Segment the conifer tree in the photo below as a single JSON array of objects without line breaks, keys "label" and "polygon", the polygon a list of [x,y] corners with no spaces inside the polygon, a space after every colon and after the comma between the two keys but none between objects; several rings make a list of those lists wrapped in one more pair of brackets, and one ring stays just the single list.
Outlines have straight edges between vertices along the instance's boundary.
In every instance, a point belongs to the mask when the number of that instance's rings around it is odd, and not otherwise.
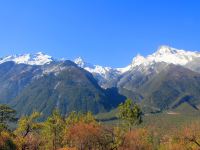
[{"label": "conifer tree", "polygon": [[56,150],[62,146],[63,136],[64,132],[65,122],[60,113],[58,110],[54,110],[51,116],[47,118],[43,125],[44,125],[42,130],[42,134],[44,139],[43,138],[45,145],[45,149],[49,149]]},{"label": "conifer tree", "polygon": [[8,106],[6,105],[1,104],[0,107],[0,130],[4,129],[8,127],[8,123],[11,122],[15,121],[17,120],[15,116],[16,115],[16,111]]},{"label": "conifer tree", "polygon": [[137,125],[141,123],[142,121],[142,112],[140,108],[137,104],[133,103],[134,102],[130,99],[127,99],[124,103],[120,104],[118,108],[119,113],[118,117],[120,117],[118,118],[126,122],[129,128],[130,131],[132,129],[130,128],[134,125]]}]

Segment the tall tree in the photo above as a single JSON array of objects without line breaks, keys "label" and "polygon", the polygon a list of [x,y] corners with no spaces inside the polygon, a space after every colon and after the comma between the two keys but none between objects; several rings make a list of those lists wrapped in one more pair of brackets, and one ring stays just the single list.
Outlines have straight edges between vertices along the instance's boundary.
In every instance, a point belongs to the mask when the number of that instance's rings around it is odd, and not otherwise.
[{"label": "tall tree", "polygon": [[137,125],[141,123],[142,121],[142,112],[139,106],[130,99],[127,99],[124,103],[120,104],[118,108],[119,113],[118,117],[120,117],[118,118],[126,122],[129,128],[130,131],[133,125]]},{"label": "tall tree", "polygon": [[45,144],[45,148],[42,149],[47,149],[56,150],[62,146],[63,132],[64,134],[65,121],[62,117],[59,111],[58,110],[54,110],[52,114],[44,123],[43,129],[42,130],[42,134],[44,138],[43,140]]},{"label": "tall tree", "polygon": [[75,111],[71,111],[73,112],[69,113],[65,121],[67,126],[67,127],[72,126],[79,122],[81,117],[81,114]]},{"label": "tall tree", "polygon": [[95,118],[91,112],[86,112],[88,113],[83,114],[79,112],[72,111],[71,114],[70,112],[66,119],[66,125],[69,126],[67,127],[72,126],[79,122],[89,123],[94,122],[92,123],[97,123],[95,119]]},{"label": "tall tree", "polygon": [[29,116],[25,116],[21,118],[20,119],[18,122],[18,126],[16,130],[15,131],[15,135],[17,136],[16,140],[19,148],[23,150],[30,149],[37,149],[39,148],[40,140],[38,137],[39,136],[39,132],[42,126],[42,124],[38,122],[38,120],[41,115],[42,114],[38,112],[34,112]]},{"label": "tall tree", "polygon": [[15,118],[16,114],[16,111],[8,106],[6,105],[1,104],[0,107],[0,128],[7,128],[8,124],[8,122],[11,122],[16,121],[16,116]]},{"label": "tall tree", "polygon": [[15,132],[17,134],[23,136],[21,137],[25,137],[30,133],[34,131],[37,131],[40,127],[41,129],[41,125],[42,124],[38,123],[37,119],[42,115],[38,112],[34,112],[29,116],[25,116],[21,118],[20,119],[18,123],[18,127]]}]

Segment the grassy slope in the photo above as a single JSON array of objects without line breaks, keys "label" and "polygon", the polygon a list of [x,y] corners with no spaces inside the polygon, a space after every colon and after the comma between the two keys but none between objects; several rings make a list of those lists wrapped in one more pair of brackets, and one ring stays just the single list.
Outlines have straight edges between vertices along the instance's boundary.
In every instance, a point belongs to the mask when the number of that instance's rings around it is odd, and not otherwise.
[{"label": "grassy slope", "polygon": [[[143,118],[143,122],[140,127],[144,127],[153,128],[157,130],[159,130],[163,132],[167,132],[172,129],[179,128],[184,125],[190,124],[193,121],[200,121],[200,111],[195,110],[188,105],[187,104],[183,104],[175,110],[156,114],[149,114],[144,116]],[[117,114],[117,110],[115,109],[110,112],[106,113],[103,113],[96,115],[96,118],[100,120],[103,124],[112,125],[119,125],[120,123],[120,121],[116,119]],[[114,120],[112,119],[115,118]]]}]

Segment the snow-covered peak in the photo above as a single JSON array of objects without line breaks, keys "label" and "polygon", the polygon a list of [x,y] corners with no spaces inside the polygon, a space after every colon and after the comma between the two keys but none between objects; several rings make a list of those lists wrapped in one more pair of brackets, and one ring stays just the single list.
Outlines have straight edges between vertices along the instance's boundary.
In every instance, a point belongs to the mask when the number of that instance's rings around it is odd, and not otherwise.
[{"label": "snow-covered peak", "polygon": [[117,68],[116,70],[120,72],[120,73],[124,73],[130,70],[135,67],[145,63],[146,61],[145,57],[144,57],[139,54],[135,57],[134,57],[131,64],[123,68]]},{"label": "snow-covered peak", "polygon": [[79,67],[84,68],[90,68],[94,69],[95,67],[95,65],[93,65],[87,62],[81,57],[77,57],[74,61],[74,63],[76,63]]},{"label": "snow-covered peak", "polygon": [[145,63],[146,59],[145,61],[145,57],[144,57],[139,54],[134,58],[133,57],[132,63],[132,67],[137,66],[143,63]]},{"label": "snow-covered peak", "polygon": [[160,46],[156,52],[146,57],[140,56],[142,55],[136,55],[138,56],[134,57],[131,64],[123,68],[116,69],[122,73],[129,71],[135,68],[136,67],[141,65],[142,67],[149,66],[156,63],[160,62],[164,62],[170,64],[181,65],[183,66],[192,61],[195,59],[196,59],[200,58],[200,53],[195,51],[189,51],[181,50],[167,46]]},{"label": "snow-covered peak", "polygon": [[166,46],[161,46],[160,49],[151,55],[147,56],[146,60],[149,62],[162,62],[169,63],[177,65],[185,65],[189,62],[193,60],[195,58],[200,58],[200,53],[195,51],[189,51],[181,50]]},{"label": "snow-covered peak", "polygon": [[161,55],[166,54],[172,53],[170,54],[176,53],[177,49],[167,46],[160,46],[157,51],[156,53]]},{"label": "snow-covered peak", "polygon": [[106,76],[107,72],[108,73],[113,69],[110,67],[105,67],[98,65],[93,65],[84,61],[84,59],[80,57],[76,58],[74,61],[79,67],[83,68],[88,71],[95,74],[100,74],[102,76]]},{"label": "snow-covered peak", "polygon": [[189,62],[196,58],[200,58],[200,53],[198,52],[188,51],[176,49],[168,46],[161,46],[156,52],[151,55],[149,55],[146,57],[141,56],[139,55],[134,58],[131,65],[133,67],[141,65],[147,66],[147,65],[158,62],[162,62],[169,63],[177,65],[185,65]]},{"label": "snow-covered peak", "polygon": [[110,69],[111,70],[113,69],[109,67],[98,66],[100,65],[95,65],[92,67],[85,67],[84,69],[92,73],[100,74],[100,75],[104,76],[107,74],[105,73],[109,73]]},{"label": "snow-covered peak", "polygon": [[[154,53],[145,57],[138,54],[136,57],[134,57],[131,64],[123,68],[117,68],[105,67],[98,65],[94,65],[86,62],[80,57],[76,58],[74,61],[78,66],[94,74],[98,74],[101,76],[105,78],[112,76],[120,75],[124,73],[132,70],[141,66],[143,67],[141,68],[148,68],[148,66],[154,66],[154,64],[160,62],[164,62],[168,64],[172,64],[181,65],[183,66],[192,61],[198,59],[200,59],[200,53],[198,52],[192,51],[188,51],[176,49],[168,46],[160,46],[157,51]],[[41,52],[39,52],[35,54],[13,55],[1,58],[0,59],[0,64],[8,61],[12,61],[18,64],[38,65],[42,65],[51,63],[51,62],[56,60],[52,58],[52,57]],[[58,60],[56,61],[60,61],[62,60]]]},{"label": "snow-covered peak", "polygon": [[30,54],[16,55],[12,55],[4,57],[0,59],[0,64],[4,63],[5,62],[12,61],[16,63],[17,64],[21,64],[36,65],[42,65],[51,63],[53,60],[53,58],[52,57],[41,52],[39,52],[35,54]]},{"label": "snow-covered peak", "polygon": [[131,64],[123,68],[115,68],[105,67],[97,65],[92,65],[88,63],[87,63],[80,57],[79,57],[74,61],[78,66],[83,68],[92,73],[96,73],[101,75],[104,76],[109,73],[116,72],[114,73],[122,74],[135,68],[139,66],[145,67],[150,66],[156,63],[160,62],[164,62],[168,64],[182,65],[183,66],[195,59],[198,58],[200,58],[200,52],[190,51],[181,50],[167,46],[160,46],[157,50],[157,51],[152,54],[145,57],[139,54],[135,57],[133,59]]},{"label": "snow-covered peak", "polygon": [[85,61],[80,57],[76,58],[74,61],[79,67],[84,68],[85,66]]}]

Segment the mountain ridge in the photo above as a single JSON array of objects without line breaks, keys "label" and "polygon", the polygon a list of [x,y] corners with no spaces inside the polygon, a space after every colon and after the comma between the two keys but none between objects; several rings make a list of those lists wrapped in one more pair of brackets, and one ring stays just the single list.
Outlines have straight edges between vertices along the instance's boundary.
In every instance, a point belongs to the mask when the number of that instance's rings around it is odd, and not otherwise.
[{"label": "mountain ridge", "polygon": [[198,109],[200,105],[200,89],[198,86],[200,83],[200,53],[175,49],[167,46],[161,46],[156,52],[146,57],[139,55],[133,58],[132,63],[124,68],[117,68],[105,67],[98,65],[94,65],[86,62],[80,57],[73,61],[56,59],[43,53],[19,55],[10,56],[0,59],[0,72],[2,75],[0,78],[0,102],[10,104],[22,114],[30,113],[34,108],[38,108],[40,111],[44,110],[46,114],[49,114],[53,108],[58,107],[65,114],[70,111],[76,110],[85,111],[89,110],[95,113],[109,110],[115,107],[126,98],[130,98],[141,105],[145,110],[154,111],[177,108],[184,103],[190,104],[193,108]]},{"label": "mountain ridge", "polygon": [[[139,54],[138,54],[133,58],[131,63],[128,65],[122,68],[118,68],[106,67],[99,65],[94,65],[85,61],[84,59],[80,57],[76,58],[73,62],[77,64],[80,67],[88,71],[93,74],[93,76],[97,79],[100,86],[106,89],[106,88],[110,88],[114,86],[115,84],[115,80],[117,80],[122,76],[133,70],[138,69],[142,69],[144,70],[150,66],[152,66],[156,63],[164,62],[165,63],[169,64],[180,65],[190,69],[194,71],[199,71],[198,62],[197,65],[194,65],[200,57],[200,52],[194,51],[187,51],[178,49],[168,46],[160,46],[154,53],[149,55],[145,57]],[[39,52],[35,54],[13,55],[1,58],[0,60],[0,64],[9,61],[13,61],[17,64],[39,65],[42,65],[49,64],[55,62],[59,62],[67,60],[65,59],[56,59],[51,56],[48,55],[41,52]],[[111,80],[112,84],[109,83]]]},{"label": "mountain ridge", "polygon": [[[77,57],[74,61],[79,67],[84,68],[90,72],[93,73],[98,73],[102,75],[103,75],[111,70],[114,70],[119,73],[123,73],[128,71],[132,68],[136,66],[143,65],[147,65],[151,64],[155,62],[163,62],[170,63],[178,65],[185,65],[193,60],[197,58],[200,58],[200,52],[194,51],[188,51],[180,49],[178,49],[168,46],[163,45],[158,48],[154,53],[149,55],[145,57],[139,54],[138,54],[134,57],[133,58],[131,64],[128,65],[124,67],[120,68],[105,67],[100,65],[94,65],[85,61],[82,57]],[[38,52],[34,54],[28,54],[30,53],[25,54],[15,55],[11,55],[4,57],[0,58],[0,64],[9,61],[13,61],[18,64],[40,65],[48,64],[54,61],[63,61],[68,59],[61,60],[63,59],[56,59],[51,56],[48,55],[41,52]]]},{"label": "mountain ridge", "polygon": [[54,61],[53,57],[45,54],[41,52],[37,52],[36,54],[26,54],[12,55],[4,57],[0,59],[0,64],[10,61],[12,61],[16,63],[17,64],[21,64],[36,65],[43,65],[51,63],[53,61]]},{"label": "mountain ridge", "polygon": [[[78,66],[83,68],[90,72],[95,76],[98,81],[99,79],[99,84],[104,88],[106,88],[113,87],[109,85],[111,84],[105,84],[105,83],[110,81],[117,80],[126,74],[134,70],[138,70],[139,69],[143,70],[147,69],[157,63],[164,63],[169,64],[180,65],[185,67],[194,71],[200,70],[196,67],[195,68],[191,65],[188,65],[191,63],[196,60],[200,59],[200,52],[194,51],[189,51],[181,50],[167,46],[160,46],[154,53],[149,55],[145,57],[139,54],[134,57],[131,63],[123,68],[117,68],[105,67],[97,65],[92,65],[86,62],[81,58],[75,59],[75,61],[74,61]],[[197,65],[195,65],[198,66],[198,62]]]}]

